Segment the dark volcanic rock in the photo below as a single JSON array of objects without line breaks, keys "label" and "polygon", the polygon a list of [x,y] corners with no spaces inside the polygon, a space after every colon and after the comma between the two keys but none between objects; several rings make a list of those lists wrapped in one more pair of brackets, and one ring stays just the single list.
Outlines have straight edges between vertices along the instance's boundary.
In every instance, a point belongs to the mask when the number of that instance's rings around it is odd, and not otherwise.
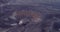
[{"label": "dark volcanic rock", "polygon": [[[10,0],[0,0],[0,27],[1,29],[0,29],[0,32],[60,32],[60,8],[59,8],[60,7],[58,3],[53,2],[52,3],[50,1],[46,2],[47,0],[45,1],[42,0],[40,1],[40,0],[36,0],[34,1],[34,0],[32,0],[30,1],[30,0],[27,0],[25,1],[25,0],[12,0],[10,1]],[[40,12],[42,16],[41,18],[42,18],[42,21],[38,23],[32,22],[31,19],[24,16],[24,17],[21,16],[21,18],[19,18],[19,16],[15,16],[16,14],[14,14],[15,11],[21,11],[21,10],[24,10],[25,11],[25,10],[31,10],[36,12]],[[21,24],[19,24],[19,21],[21,21],[22,18],[25,21],[21,22]],[[16,17],[16,19],[14,19]],[[44,2],[44,3],[43,2]],[[7,3],[7,4],[6,3]],[[10,16],[11,16],[11,17]],[[13,19],[12,19],[13,18]],[[18,18],[18,19],[17,18]],[[24,18],[24,19],[23,18]],[[26,19],[25,19],[26,18]],[[29,21],[28,21],[29,20]],[[7,29],[7,30],[6,30]]]}]

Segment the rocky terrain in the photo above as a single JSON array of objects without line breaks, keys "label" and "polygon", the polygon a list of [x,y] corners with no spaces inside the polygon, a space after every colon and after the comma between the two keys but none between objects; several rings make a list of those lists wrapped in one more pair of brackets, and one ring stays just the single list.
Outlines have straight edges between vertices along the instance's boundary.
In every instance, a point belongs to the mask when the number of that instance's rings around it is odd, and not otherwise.
[{"label": "rocky terrain", "polygon": [[53,0],[49,1],[51,0],[47,1],[49,0],[42,1],[44,0],[36,0],[38,1],[34,0],[33,1],[31,0],[5,0],[7,1],[4,0],[0,0],[0,32],[60,32],[60,9],[59,0],[53,1],[55,0],[51,1]]}]

